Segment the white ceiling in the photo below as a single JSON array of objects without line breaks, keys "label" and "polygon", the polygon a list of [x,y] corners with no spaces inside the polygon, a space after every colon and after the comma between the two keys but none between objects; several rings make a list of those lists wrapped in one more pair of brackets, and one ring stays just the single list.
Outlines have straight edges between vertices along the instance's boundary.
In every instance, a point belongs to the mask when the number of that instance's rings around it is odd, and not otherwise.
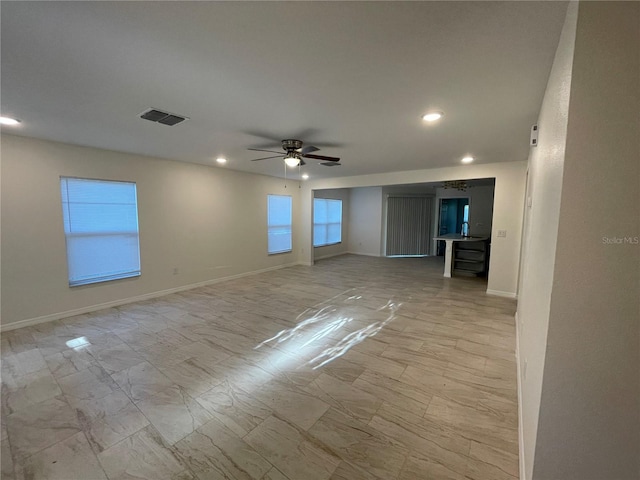
[{"label": "white ceiling", "polygon": [[[1,2],[1,113],[22,119],[23,126],[3,132],[211,165],[218,155],[228,158],[227,168],[280,176],[284,174],[282,160],[249,161],[263,155],[245,149],[275,144],[264,138],[297,138],[322,148],[319,154],[342,157],[343,166],[326,168],[311,160],[305,168],[313,178],[379,173],[457,165],[464,154],[472,154],[482,163],[527,160],[529,129],[536,120],[565,14],[566,2],[529,2]],[[188,121],[171,128],[137,118],[149,106],[190,117]],[[419,117],[430,108],[445,111],[445,117],[435,125],[427,125]]]}]

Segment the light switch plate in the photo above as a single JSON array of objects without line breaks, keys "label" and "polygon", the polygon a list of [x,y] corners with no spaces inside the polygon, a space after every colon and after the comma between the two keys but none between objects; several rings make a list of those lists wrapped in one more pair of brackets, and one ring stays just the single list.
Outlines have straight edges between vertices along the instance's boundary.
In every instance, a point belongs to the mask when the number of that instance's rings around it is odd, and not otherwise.
[{"label": "light switch plate", "polygon": [[505,230],[498,230],[497,235],[499,237],[506,237],[507,233],[507,231]]}]

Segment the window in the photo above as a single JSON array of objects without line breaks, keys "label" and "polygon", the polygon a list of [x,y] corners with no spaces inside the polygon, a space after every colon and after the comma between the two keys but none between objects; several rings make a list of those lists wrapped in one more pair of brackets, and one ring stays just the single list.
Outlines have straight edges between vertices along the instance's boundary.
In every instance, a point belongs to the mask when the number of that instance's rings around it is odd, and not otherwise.
[{"label": "window", "polygon": [[136,187],[135,183],[61,177],[61,187],[64,227],[66,238],[69,285],[74,286],[107,281],[140,275],[140,261]]},{"label": "window", "polygon": [[268,195],[268,217],[267,221],[268,229],[268,253],[272,254],[288,252],[292,251],[292,196]]},{"label": "window", "polygon": [[342,220],[342,201],[330,199],[314,198],[314,239],[313,243],[314,247],[336,244],[341,242]]}]

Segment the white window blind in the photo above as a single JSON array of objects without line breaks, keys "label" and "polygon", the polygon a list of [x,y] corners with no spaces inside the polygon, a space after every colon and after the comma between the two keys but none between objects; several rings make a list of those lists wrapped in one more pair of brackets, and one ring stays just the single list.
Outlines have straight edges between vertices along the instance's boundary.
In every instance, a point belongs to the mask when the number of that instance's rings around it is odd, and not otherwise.
[{"label": "white window blind", "polygon": [[61,177],[61,187],[64,227],[66,238],[69,285],[74,286],[136,276],[140,276],[140,261],[136,187],[135,183]]},{"label": "white window blind", "polygon": [[292,196],[268,195],[268,217],[267,221],[268,227],[268,254],[274,254],[292,251]]},{"label": "white window blind", "polygon": [[342,200],[314,198],[314,239],[313,243],[314,247],[336,244],[341,242],[342,222]]}]

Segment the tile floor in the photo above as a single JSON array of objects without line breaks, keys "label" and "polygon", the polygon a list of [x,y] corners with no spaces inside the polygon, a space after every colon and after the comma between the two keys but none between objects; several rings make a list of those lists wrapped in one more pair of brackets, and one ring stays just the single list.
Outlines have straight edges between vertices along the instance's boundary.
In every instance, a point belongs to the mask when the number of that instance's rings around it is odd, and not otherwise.
[{"label": "tile floor", "polygon": [[517,416],[513,301],[485,295],[486,283],[476,278],[443,279],[441,259],[387,259],[347,255],[318,262],[315,266],[288,268],[2,334],[2,479],[124,480],[253,479],[259,480],[458,479],[492,480],[513,479],[518,475]]}]

